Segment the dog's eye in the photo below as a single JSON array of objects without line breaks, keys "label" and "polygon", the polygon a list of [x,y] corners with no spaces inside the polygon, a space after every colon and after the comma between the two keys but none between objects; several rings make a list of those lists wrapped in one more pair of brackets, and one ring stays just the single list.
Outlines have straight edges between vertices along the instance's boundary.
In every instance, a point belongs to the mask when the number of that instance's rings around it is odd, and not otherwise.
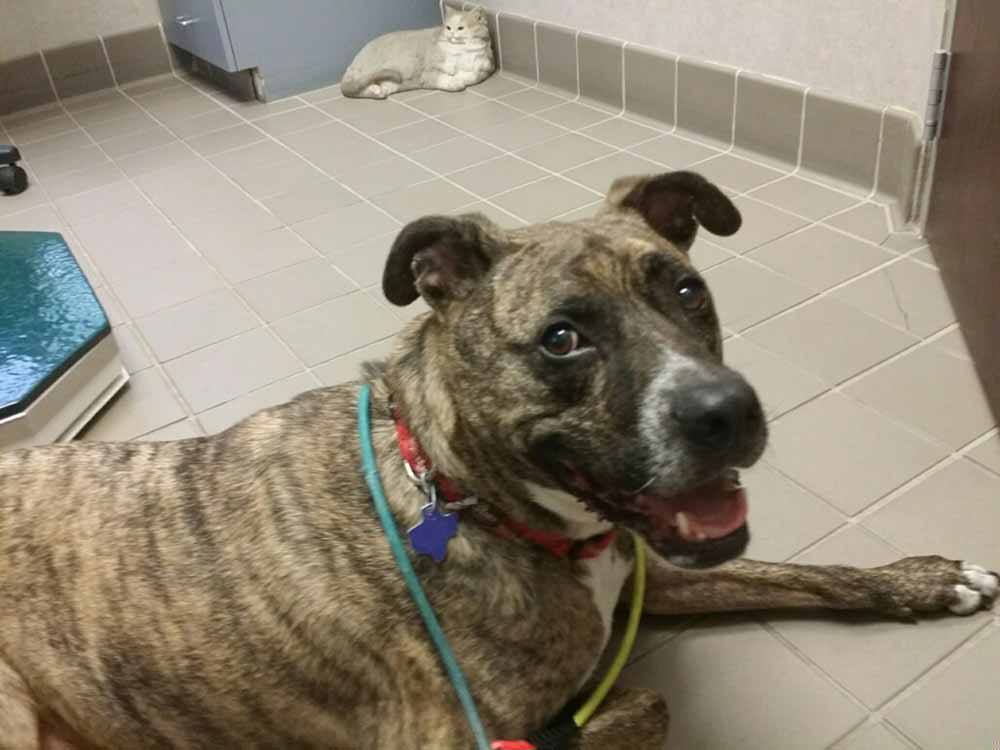
[{"label": "dog's eye", "polygon": [[464,30],[464,26],[459,26],[458,29],[459,31]]},{"label": "dog's eye", "polygon": [[563,358],[572,356],[586,347],[586,340],[570,325],[566,323],[559,323],[549,327],[542,336],[541,345],[547,355],[558,358]]},{"label": "dog's eye", "polygon": [[450,31],[452,30],[452,27],[450,26],[446,26],[446,29]]},{"label": "dog's eye", "polygon": [[689,277],[681,280],[676,287],[676,293],[683,308],[689,311],[697,311],[703,308],[707,304],[708,298],[708,293],[705,284],[699,279],[693,277]]}]

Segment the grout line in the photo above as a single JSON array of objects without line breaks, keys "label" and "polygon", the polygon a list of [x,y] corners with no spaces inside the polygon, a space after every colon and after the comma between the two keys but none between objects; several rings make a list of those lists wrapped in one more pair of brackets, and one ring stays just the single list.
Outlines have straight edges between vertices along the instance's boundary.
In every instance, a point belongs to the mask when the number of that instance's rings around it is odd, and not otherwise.
[{"label": "grout line", "polygon": [[110,55],[107,48],[106,42],[102,34],[97,37],[104,55],[104,58],[108,65],[108,68],[111,74],[113,84],[112,88],[116,89],[120,89],[121,85],[118,80],[117,74],[111,61]]},{"label": "grout line", "polygon": [[792,174],[798,174],[802,167],[804,150],[807,110],[807,104],[811,87],[804,87],[800,117],[800,123],[796,164]]}]

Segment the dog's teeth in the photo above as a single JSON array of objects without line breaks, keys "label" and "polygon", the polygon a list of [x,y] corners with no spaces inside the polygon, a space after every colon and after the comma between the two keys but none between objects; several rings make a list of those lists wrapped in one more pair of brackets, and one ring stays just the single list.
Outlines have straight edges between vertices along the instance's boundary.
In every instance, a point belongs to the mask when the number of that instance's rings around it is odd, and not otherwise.
[{"label": "dog's teeth", "polygon": [[691,540],[691,527],[690,522],[687,516],[684,512],[678,512],[675,517],[675,522],[681,537],[686,540]]}]

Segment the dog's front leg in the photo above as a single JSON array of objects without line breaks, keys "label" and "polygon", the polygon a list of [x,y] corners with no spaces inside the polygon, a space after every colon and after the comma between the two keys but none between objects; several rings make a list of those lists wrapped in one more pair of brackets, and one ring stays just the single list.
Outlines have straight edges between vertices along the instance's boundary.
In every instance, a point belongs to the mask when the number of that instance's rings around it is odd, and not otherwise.
[{"label": "dog's front leg", "polygon": [[[1000,587],[997,575],[979,567],[934,556],[906,558],[885,566],[867,569],[842,566],[813,566],[743,560],[733,561],[708,570],[692,570],[676,567],[655,555],[650,555],[647,569],[648,589],[645,601],[645,611],[656,614],[685,614],[745,610],[813,608],[872,610],[891,616],[912,619],[916,614],[948,611],[965,616],[991,604]],[[628,591],[621,600],[628,602]]]},{"label": "dog's front leg", "polygon": [[580,731],[579,742],[575,747],[579,750],[661,750],[666,740],[669,718],[665,699],[653,690],[634,688],[613,688],[599,709]]}]

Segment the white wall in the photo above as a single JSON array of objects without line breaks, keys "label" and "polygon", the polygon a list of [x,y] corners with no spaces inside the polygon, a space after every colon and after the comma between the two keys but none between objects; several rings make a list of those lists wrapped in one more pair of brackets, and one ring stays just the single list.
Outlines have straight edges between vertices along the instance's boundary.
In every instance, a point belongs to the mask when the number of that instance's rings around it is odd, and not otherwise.
[{"label": "white wall", "polygon": [[930,72],[930,55],[940,42],[946,5],[955,0],[485,0],[487,6],[684,55],[709,60],[791,80],[872,104],[901,106],[923,117]]},{"label": "white wall", "polygon": [[0,0],[0,60],[16,58],[37,50],[62,46],[74,42],[157,24],[160,19],[157,0]]}]

